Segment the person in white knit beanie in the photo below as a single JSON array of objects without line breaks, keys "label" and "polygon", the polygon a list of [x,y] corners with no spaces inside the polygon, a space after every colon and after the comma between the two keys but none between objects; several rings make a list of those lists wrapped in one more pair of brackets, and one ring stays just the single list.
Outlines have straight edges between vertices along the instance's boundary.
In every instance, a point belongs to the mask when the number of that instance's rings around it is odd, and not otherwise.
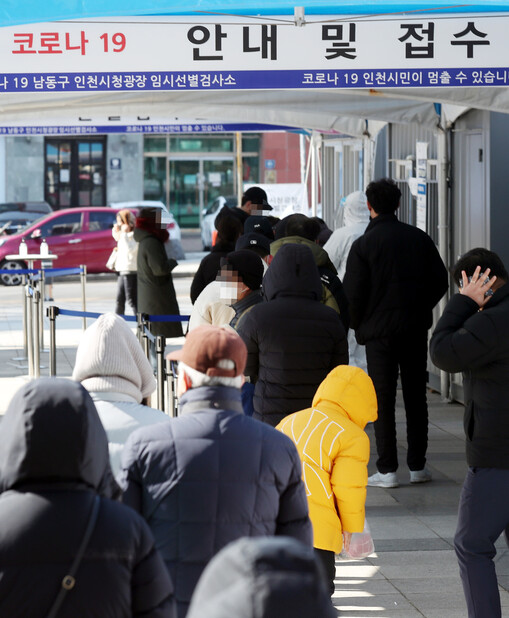
[{"label": "person in white knit beanie", "polygon": [[123,447],[129,435],[137,428],[156,423],[168,421],[169,417],[161,411],[150,408],[146,405],[156,386],[151,365],[145,356],[138,340],[124,319],[113,313],[107,313],[100,316],[83,334],[78,347],[72,379],[81,383],[91,395],[108,438],[111,467],[115,476],[120,470],[120,458]]}]

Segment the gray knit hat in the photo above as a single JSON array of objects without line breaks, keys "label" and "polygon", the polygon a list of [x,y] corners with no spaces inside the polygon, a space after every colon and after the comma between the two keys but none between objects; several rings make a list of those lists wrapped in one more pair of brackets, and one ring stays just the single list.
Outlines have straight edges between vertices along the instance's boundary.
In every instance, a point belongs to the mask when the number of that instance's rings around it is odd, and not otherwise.
[{"label": "gray knit hat", "polygon": [[100,316],[83,334],[78,347],[75,365],[72,377],[76,381],[80,382],[89,392],[119,392],[132,397],[139,403],[146,397],[154,392],[156,385],[151,365],[144,354],[140,343],[123,318],[113,313],[107,313]]}]

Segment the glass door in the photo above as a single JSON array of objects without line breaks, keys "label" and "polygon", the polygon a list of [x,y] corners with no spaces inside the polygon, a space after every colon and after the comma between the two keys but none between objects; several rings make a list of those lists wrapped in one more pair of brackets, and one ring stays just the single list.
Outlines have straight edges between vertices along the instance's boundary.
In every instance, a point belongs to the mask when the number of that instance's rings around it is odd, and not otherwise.
[{"label": "glass door", "polygon": [[228,159],[207,157],[198,159],[177,159],[173,158],[169,160],[170,194],[169,198],[171,211],[181,227],[199,227],[204,208],[217,197],[221,195],[227,197],[233,195],[235,191],[234,182],[235,177],[234,170],[234,157]]},{"label": "glass door", "polygon": [[96,138],[45,138],[45,199],[55,209],[83,206],[105,206],[105,136]]}]

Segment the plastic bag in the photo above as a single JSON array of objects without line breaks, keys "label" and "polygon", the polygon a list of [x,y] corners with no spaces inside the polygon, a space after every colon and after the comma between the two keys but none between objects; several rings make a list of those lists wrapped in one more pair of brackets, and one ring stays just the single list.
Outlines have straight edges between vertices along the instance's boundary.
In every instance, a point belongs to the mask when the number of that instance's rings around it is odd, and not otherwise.
[{"label": "plastic bag", "polygon": [[366,519],[365,518],[364,530],[360,533],[352,533],[350,544],[348,551],[343,548],[341,556],[351,559],[363,559],[374,553],[375,549],[373,539]]}]

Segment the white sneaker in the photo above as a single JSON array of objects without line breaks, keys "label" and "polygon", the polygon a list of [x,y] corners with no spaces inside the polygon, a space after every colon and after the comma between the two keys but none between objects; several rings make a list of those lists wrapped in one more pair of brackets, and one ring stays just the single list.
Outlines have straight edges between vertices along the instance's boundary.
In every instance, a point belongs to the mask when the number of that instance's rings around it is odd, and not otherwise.
[{"label": "white sneaker", "polygon": [[428,482],[432,480],[432,474],[426,467],[421,470],[415,471],[410,471],[410,482],[414,484],[417,483],[423,483]]},{"label": "white sneaker", "polygon": [[376,487],[389,488],[394,488],[399,487],[397,476],[395,472],[383,473],[377,472],[368,478],[368,486]]}]

